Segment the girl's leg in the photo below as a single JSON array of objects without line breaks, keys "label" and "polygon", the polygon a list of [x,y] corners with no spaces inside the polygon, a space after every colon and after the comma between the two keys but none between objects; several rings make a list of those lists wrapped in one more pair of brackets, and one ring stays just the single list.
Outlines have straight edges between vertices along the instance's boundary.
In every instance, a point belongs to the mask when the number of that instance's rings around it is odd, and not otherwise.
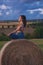
[{"label": "girl's leg", "polygon": [[8,36],[13,39],[17,39],[18,38],[16,34],[17,33],[13,33]]},{"label": "girl's leg", "polygon": [[17,34],[15,33],[10,34],[9,37],[13,39],[24,39],[24,34],[25,33],[21,32]]},{"label": "girl's leg", "polygon": [[24,39],[24,34],[25,33],[21,32],[17,34],[18,39]]}]

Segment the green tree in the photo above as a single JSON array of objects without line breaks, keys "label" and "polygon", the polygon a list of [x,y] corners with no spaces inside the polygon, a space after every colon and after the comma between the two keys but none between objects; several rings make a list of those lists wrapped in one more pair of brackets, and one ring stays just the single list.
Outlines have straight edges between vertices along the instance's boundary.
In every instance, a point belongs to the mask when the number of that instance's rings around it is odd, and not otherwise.
[{"label": "green tree", "polygon": [[34,37],[37,38],[43,38],[43,27],[39,26],[37,27],[36,28],[34,32]]}]

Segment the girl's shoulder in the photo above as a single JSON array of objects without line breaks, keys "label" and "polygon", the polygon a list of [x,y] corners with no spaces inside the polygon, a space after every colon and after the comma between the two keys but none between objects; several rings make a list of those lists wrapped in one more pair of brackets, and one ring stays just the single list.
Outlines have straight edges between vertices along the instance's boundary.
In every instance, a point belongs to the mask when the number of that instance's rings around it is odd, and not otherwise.
[{"label": "girl's shoulder", "polygon": [[22,22],[21,21],[18,25],[18,27],[23,28],[24,28],[24,26]]},{"label": "girl's shoulder", "polygon": [[20,21],[19,26],[23,26],[23,23],[21,22]]}]

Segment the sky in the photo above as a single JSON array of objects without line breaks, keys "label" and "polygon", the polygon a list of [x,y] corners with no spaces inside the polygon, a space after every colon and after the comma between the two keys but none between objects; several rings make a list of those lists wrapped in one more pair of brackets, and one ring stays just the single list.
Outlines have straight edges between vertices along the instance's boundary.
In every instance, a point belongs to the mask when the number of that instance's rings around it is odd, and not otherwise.
[{"label": "sky", "polygon": [[17,20],[18,19],[20,15],[25,15],[27,19],[27,20],[38,19],[43,19],[43,0],[0,0],[0,20]]}]

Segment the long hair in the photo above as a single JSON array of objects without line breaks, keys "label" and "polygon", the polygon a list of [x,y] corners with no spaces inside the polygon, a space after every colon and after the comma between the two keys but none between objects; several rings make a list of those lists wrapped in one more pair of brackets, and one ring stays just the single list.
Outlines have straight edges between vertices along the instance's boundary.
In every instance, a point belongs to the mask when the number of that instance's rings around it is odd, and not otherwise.
[{"label": "long hair", "polygon": [[26,26],[26,16],[24,15],[20,15],[22,19],[22,21],[24,25],[25,28]]}]

